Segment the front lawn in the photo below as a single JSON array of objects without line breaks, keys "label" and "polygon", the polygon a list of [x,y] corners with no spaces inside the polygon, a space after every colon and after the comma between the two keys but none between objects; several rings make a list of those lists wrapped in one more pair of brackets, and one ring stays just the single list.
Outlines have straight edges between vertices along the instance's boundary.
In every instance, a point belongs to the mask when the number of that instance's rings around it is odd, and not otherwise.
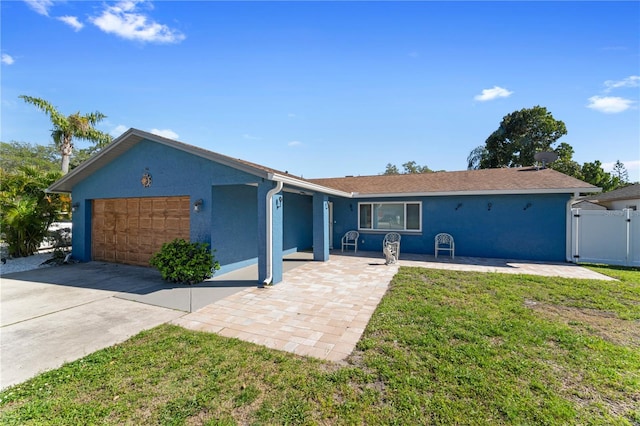
[{"label": "front lawn", "polygon": [[237,340],[166,325],[142,333],[123,343],[100,351],[0,393],[0,424],[399,424],[640,424],[640,271],[624,271],[616,276],[620,281],[599,281],[446,271],[402,267],[395,277],[353,354],[346,363],[335,364],[273,350]]}]

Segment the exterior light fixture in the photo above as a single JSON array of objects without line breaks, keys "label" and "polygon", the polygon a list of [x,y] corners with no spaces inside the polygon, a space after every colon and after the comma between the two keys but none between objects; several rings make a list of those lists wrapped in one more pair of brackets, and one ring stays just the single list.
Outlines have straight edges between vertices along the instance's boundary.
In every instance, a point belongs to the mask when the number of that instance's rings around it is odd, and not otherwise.
[{"label": "exterior light fixture", "polygon": [[203,206],[203,201],[202,199],[198,199],[198,200],[194,202],[193,207],[194,212],[196,212],[196,213],[201,211]]},{"label": "exterior light fixture", "polygon": [[280,196],[276,198],[276,208],[278,208],[282,207],[283,198],[284,197]]},{"label": "exterior light fixture", "polygon": [[71,207],[72,211],[73,212],[74,212],[79,209],[80,205],[78,202],[74,202],[76,203],[73,203]]},{"label": "exterior light fixture", "polygon": [[492,208],[492,204],[490,201],[487,205],[487,209],[489,212]]}]

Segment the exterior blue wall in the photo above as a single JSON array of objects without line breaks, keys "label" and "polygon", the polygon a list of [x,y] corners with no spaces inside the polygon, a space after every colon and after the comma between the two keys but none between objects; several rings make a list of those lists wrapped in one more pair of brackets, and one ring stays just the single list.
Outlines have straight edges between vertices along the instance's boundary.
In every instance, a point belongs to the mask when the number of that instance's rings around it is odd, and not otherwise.
[{"label": "exterior blue wall", "polygon": [[310,196],[297,194],[288,192],[283,192],[283,249],[285,252],[292,251],[300,251],[312,249],[313,241],[312,218],[313,213],[312,208],[312,199]]},{"label": "exterior blue wall", "polygon": [[[73,188],[72,196],[74,203],[78,202],[82,209],[73,215],[73,256],[82,261],[91,261],[91,199],[107,198],[146,197],[189,195],[192,203],[199,199],[203,199],[203,210],[199,213],[191,211],[190,221],[191,227],[190,240],[212,244],[211,236],[217,233],[213,228],[213,216],[212,211],[214,191],[211,186],[229,185],[257,184],[261,179],[255,176],[161,144],[143,140],[121,155],[117,159],[98,170]],[[237,243],[227,240],[224,247],[216,244],[217,256],[221,256],[225,252],[233,253],[235,257],[255,257],[255,243],[248,246]],[[235,207],[254,212],[254,221],[249,231],[256,228],[256,196],[252,198],[243,191],[238,203]],[[140,181],[145,171],[152,175],[152,185],[148,188],[143,187]]]},{"label": "exterior blue wall", "polygon": [[[150,197],[188,195],[192,203],[199,199],[204,200],[201,213],[190,212],[191,240],[210,243],[224,271],[258,262],[259,280],[265,279],[266,271],[265,245],[266,241],[266,194],[275,184],[252,175],[156,142],[141,141],[114,161],[101,168],[74,187],[72,194],[74,203],[79,203],[80,209],[73,215],[73,256],[83,261],[91,261],[91,200],[105,198]],[[566,240],[566,205],[570,194],[549,194],[545,195],[517,195],[422,197],[371,199],[333,198],[333,246],[339,249],[341,236],[349,230],[358,228],[358,202],[422,201],[422,232],[402,234],[401,253],[434,254],[433,239],[438,232],[448,232],[455,237],[456,255],[553,261],[564,261]],[[327,195],[317,194],[313,197],[289,192],[282,192],[273,198],[274,225],[273,229],[274,283],[282,278],[282,254],[294,250],[306,250],[325,241]],[[380,252],[385,231],[361,231],[359,249]],[[148,188],[143,187],[140,180],[145,171],[152,175],[152,185]],[[318,261],[325,257],[326,247],[321,247],[314,256]]]},{"label": "exterior blue wall", "polygon": [[[349,230],[358,230],[358,202],[403,201],[422,201],[422,232],[417,234],[402,232],[401,253],[434,254],[434,236],[440,232],[450,233],[454,238],[456,246],[456,255],[463,256],[553,261],[565,261],[566,229],[566,205],[570,194],[542,194],[535,195],[456,196],[444,197],[419,197],[375,199],[332,199],[334,206],[334,232],[332,237],[335,248],[340,248],[340,238]],[[382,242],[386,231],[360,231],[359,250],[382,251]]]},{"label": "exterior blue wall", "polygon": [[211,247],[216,250],[215,256],[222,266],[222,273],[253,263],[257,262],[258,251],[257,247],[258,229],[257,214],[258,208],[257,187],[245,185],[227,185],[223,186],[212,186],[212,202],[210,211],[211,219]]}]

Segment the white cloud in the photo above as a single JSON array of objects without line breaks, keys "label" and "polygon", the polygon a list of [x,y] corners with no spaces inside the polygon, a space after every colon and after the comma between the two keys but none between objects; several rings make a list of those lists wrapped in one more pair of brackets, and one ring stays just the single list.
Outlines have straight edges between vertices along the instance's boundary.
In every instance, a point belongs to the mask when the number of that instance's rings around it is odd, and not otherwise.
[{"label": "white cloud", "polygon": [[475,100],[485,102],[483,101],[488,101],[493,100],[499,98],[505,98],[510,96],[513,92],[506,89],[498,86],[494,86],[493,88],[489,89],[483,89],[481,94],[474,97]]},{"label": "white cloud", "polygon": [[119,125],[109,132],[110,135],[114,138],[119,136],[129,129],[130,128],[126,126],[121,124],[122,125]]},{"label": "white cloud", "polygon": [[103,31],[107,33],[111,33],[128,40],[133,40],[142,42],[161,43],[178,43],[185,39],[185,36],[179,31],[158,23],[141,13],[137,11],[138,4],[151,4],[140,0],[127,0],[119,2],[112,6],[107,6],[100,16],[91,19],[91,22]]},{"label": "white cloud", "polygon": [[245,139],[250,140],[259,140],[262,138],[255,136],[253,136],[249,134],[244,134],[241,136]]},{"label": "white cloud", "polygon": [[0,60],[3,64],[10,65],[14,63],[16,61],[10,55],[6,54],[2,54],[1,56],[1,60]]},{"label": "white cloud", "polygon": [[152,129],[151,128],[150,133],[170,139],[178,139],[179,135],[173,131],[169,129]]},{"label": "white cloud", "polygon": [[288,143],[288,147],[289,146],[293,147],[302,145],[302,142],[298,141],[291,141]]},{"label": "white cloud", "polygon": [[601,112],[609,114],[613,114],[622,112],[632,107],[634,102],[632,100],[619,97],[607,97],[593,96],[588,99],[589,103],[587,107],[595,110]]},{"label": "white cloud", "polygon": [[63,16],[55,18],[65,23],[74,29],[76,32],[80,30],[84,27],[83,23],[79,22],[78,18],[74,16]]},{"label": "white cloud", "polygon": [[605,88],[606,86],[605,92],[609,92],[614,89],[621,88],[634,88],[640,86],[640,76],[631,76],[619,81],[608,80],[604,82]]},{"label": "white cloud", "polygon": [[52,0],[24,0],[27,5],[33,10],[37,13],[48,17],[49,8],[53,5],[54,1]]}]

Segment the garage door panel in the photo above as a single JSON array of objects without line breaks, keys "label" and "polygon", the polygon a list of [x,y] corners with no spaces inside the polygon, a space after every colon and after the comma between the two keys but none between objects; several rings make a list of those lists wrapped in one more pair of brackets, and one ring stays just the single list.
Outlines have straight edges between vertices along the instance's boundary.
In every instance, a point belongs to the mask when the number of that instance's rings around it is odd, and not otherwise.
[{"label": "garage door panel", "polygon": [[114,208],[115,212],[121,214],[125,214],[128,212],[128,208],[127,201],[126,199],[122,200],[118,200],[114,202]]},{"label": "garage door panel", "polygon": [[163,217],[153,217],[152,222],[152,230],[160,232],[165,229],[165,221]]},{"label": "garage door panel", "polygon": [[176,231],[180,231],[181,227],[180,229],[181,218],[167,218],[165,221],[165,228],[169,233],[169,231],[172,233],[176,233]]},{"label": "garage door panel", "polygon": [[126,199],[127,206],[127,210],[130,211],[138,211],[139,209],[140,203],[140,199],[136,198],[132,198],[134,199]]},{"label": "garage door panel", "polygon": [[179,197],[159,197],[93,200],[92,251],[94,260],[98,260],[147,266],[150,256],[159,250],[163,243],[179,238],[189,240],[190,224],[190,199],[187,195]]},{"label": "garage door panel", "polygon": [[139,232],[140,222],[139,217],[135,216],[136,217],[128,217],[127,220],[127,228],[130,235],[132,234],[134,235],[138,233]]}]

